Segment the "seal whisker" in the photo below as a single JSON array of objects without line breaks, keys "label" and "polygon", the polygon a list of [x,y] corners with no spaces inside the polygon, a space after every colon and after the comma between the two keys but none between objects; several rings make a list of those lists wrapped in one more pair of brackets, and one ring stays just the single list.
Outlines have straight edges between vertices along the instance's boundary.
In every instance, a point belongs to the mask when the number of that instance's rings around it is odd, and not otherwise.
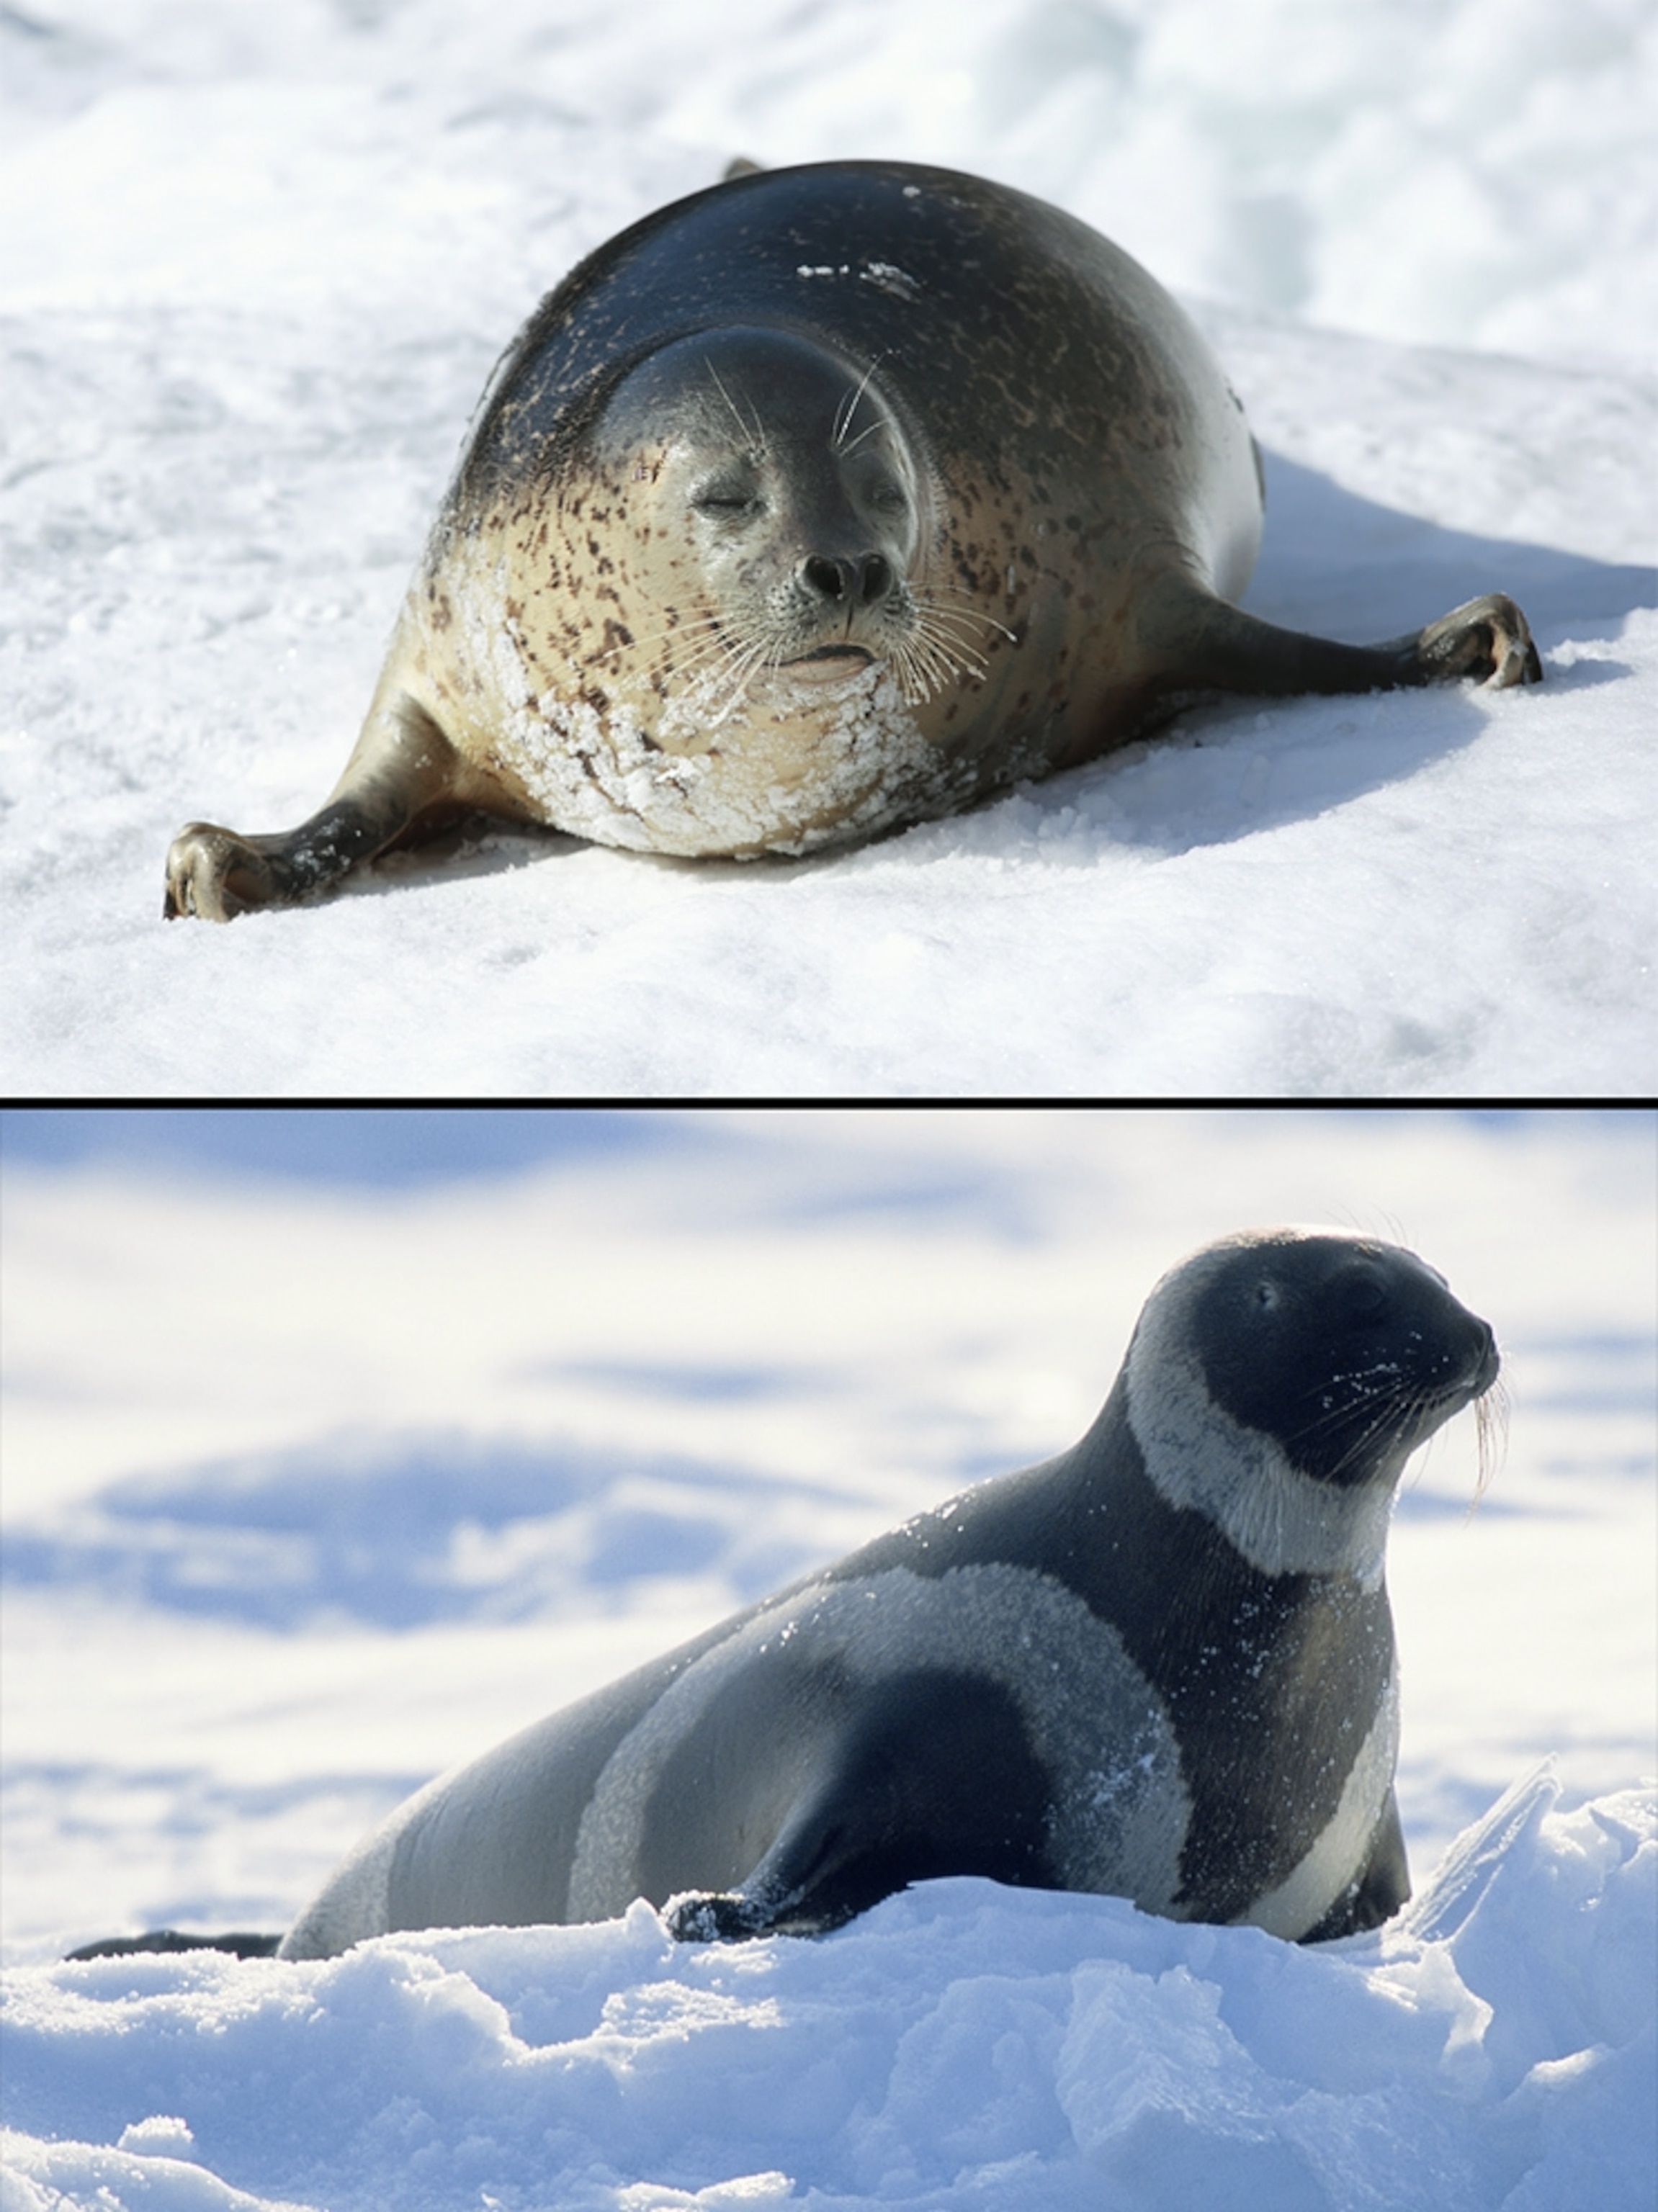
[{"label": "seal whisker", "polygon": [[722,617],[711,613],[661,625],[654,629],[631,635],[590,654],[590,665],[598,665],[622,653],[647,653],[666,640],[694,637],[705,631],[717,631],[722,627]]},{"label": "seal whisker", "polygon": [[985,663],[975,659],[951,641],[936,637],[922,623],[893,648],[892,658],[907,703],[920,705],[945,685],[954,674],[983,675]]},{"label": "seal whisker", "polygon": [[920,686],[920,699],[923,700],[942,688],[952,675],[966,668],[966,664],[959,662],[923,632],[918,632],[910,642],[911,665],[916,672]]},{"label": "seal whisker", "polygon": [[684,676],[717,662],[722,657],[730,659],[744,650],[741,642],[724,623],[714,623],[706,633],[691,641],[689,649],[683,656],[676,656],[672,665],[674,674]]},{"label": "seal whisker", "polygon": [[936,680],[930,675],[923,661],[917,642],[912,638],[905,638],[894,646],[891,657],[891,665],[906,705],[917,706],[924,703],[938,687]]},{"label": "seal whisker", "polygon": [[1498,1378],[1475,1402],[1478,1468],[1475,1492],[1470,1505],[1471,1513],[1488,1488],[1506,1455],[1510,1406],[1507,1386]]},{"label": "seal whisker", "polygon": [[710,671],[735,657],[741,648],[717,629],[710,635],[695,641],[689,651],[667,660],[655,670],[646,665],[627,670],[622,677],[620,689],[651,688],[656,684],[670,681],[677,687],[698,681]]},{"label": "seal whisker", "polygon": [[836,448],[842,458],[854,451],[868,438],[883,430],[887,426],[882,418],[877,416],[855,435],[841,441]]},{"label": "seal whisker", "polygon": [[[851,449],[846,443],[846,434],[855,416],[858,404],[874,377],[884,354],[877,354],[870,362],[861,379],[837,414],[831,436],[832,449],[840,454]],[[878,415],[852,444],[856,444],[872,431],[881,427],[881,417]]]},{"label": "seal whisker", "polygon": [[981,679],[988,665],[974,650],[921,626],[917,629],[917,649],[925,659],[928,665],[939,672],[942,680],[959,672]]},{"label": "seal whisker", "polygon": [[966,674],[978,679],[985,673],[989,664],[977,647],[947,627],[938,611],[921,605],[918,609],[911,640],[917,663],[933,673],[936,686],[941,686],[952,674]]},{"label": "seal whisker", "polygon": [[933,599],[933,592],[941,588],[959,590],[964,587],[931,585],[924,591],[913,593],[917,607],[924,609],[940,622],[970,623],[995,631],[1009,642],[1017,643],[1016,632],[977,605],[971,609],[938,605]]},{"label": "seal whisker", "polygon": [[713,713],[705,726],[710,728],[721,727],[743,702],[753,677],[768,662],[768,647],[757,642],[734,650],[731,667],[728,672],[730,690],[724,704]]},{"label": "seal whisker", "polygon": [[704,363],[714,384],[730,412],[745,442],[751,445],[756,456],[762,459],[769,453],[769,446],[763,421],[751,401],[752,420],[747,421],[710,359]]},{"label": "seal whisker", "polygon": [[938,655],[944,665],[982,675],[988,665],[977,644],[941,626],[933,617],[923,615],[916,622],[914,635]]},{"label": "seal whisker", "polygon": [[940,577],[930,580],[926,588],[929,594],[951,594],[972,601],[977,608],[981,608],[985,599],[990,595],[981,586],[961,584],[948,578]]},{"label": "seal whisker", "polygon": [[[1404,1387],[1392,1366],[1376,1370],[1389,1379],[1368,1391],[1324,1404],[1317,1416],[1286,1431],[1286,1443],[1303,1449],[1347,1428],[1347,1442],[1329,1464],[1332,1479],[1340,1479],[1350,1468],[1373,1462],[1379,1454],[1417,1435],[1426,1419],[1442,1420],[1448,1394],[1429,1383]],[[1477,1498],[1489,1480],[1490,1425],[1500,1417],[1488,1406],[1488,1392],[1474,1399],[1481,1473]],[[1364,1379],[1350,1374],[1344,1378],[1351,1389]],[[1353,1425],[1360,1407],[1364,1414]]]}]

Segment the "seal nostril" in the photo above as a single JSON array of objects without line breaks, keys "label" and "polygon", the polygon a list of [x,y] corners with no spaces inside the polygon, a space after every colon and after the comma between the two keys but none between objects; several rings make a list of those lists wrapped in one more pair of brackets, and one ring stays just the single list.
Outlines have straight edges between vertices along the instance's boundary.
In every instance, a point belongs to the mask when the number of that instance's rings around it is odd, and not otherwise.
[{"label": "seal nostril", "polygon": [[893,588],[893,570],[890,563],[882,555],[869,553],[853,560],[813,555],[802,559],[797,574],[802,583],[813,596],[838,606],[854,604],[872,607],[884,599]]},{"label": "seal nostril", "polygon": [[801,562],[800,576],[809,590],[818,596],[837,604],[843,602],[850,595],[853,580],[853,573],[850,563],[820,556],[810,556]]}]

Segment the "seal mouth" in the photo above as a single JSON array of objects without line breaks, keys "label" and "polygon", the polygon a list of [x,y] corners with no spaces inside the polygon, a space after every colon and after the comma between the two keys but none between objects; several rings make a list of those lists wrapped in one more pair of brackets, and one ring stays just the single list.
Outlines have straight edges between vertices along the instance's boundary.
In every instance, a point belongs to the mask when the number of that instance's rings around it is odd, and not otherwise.
[{"label": "seal mouth", "polygon": [[820,665],[849,662],[866,665],[872,664],[874,656],[869,649],[861,645],[846,642],[836,642],[817,647],[783,662],[780,665],[792,670]]}]

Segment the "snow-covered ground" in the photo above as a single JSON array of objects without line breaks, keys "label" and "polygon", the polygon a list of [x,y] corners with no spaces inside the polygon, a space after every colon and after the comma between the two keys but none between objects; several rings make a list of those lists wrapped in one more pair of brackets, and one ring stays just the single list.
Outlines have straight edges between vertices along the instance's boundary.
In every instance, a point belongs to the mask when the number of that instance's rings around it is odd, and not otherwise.
[{"label": "snow-covered ground", "polygon": [[[1651,0],[735,0],[721,8],[434,0],[34,0],[0,11],[0,541],[4,560],[1,1081],[24,1093],[962,1094],[1637,1095],[1658,1087],[1651,732],[1658,690],[1652,346],[1658,319],[1658,13]],[[734,151],[770,162],[873,154],[943,161],[1034,189],[1098,224],[1193,301],[1229,366],[1270,456],[1268,544],[1247,604],[1276,620],[1357,637],[1399,634],[1481,589],[1509,588],[1530,613],[1549,666],[1540,691],[1220,705],[1174,735],[854,854],[751,866],[652,860],[504,832],[459,854],[394,858],[329,904],[216,929],[160,924],[162,856],[186,818],[284,827],[320,802],[353,739],[403,588],[487,368],[529,306],[582,252],[652,205],[711,181]]]},{"label": "snow-covered ground", "polygon": [[[1650,1112],[1070,1111],[46,1113],[4,1117],[5,1540],[3,2212],[691,2212],[761,2206],[948,2212],[1650,2211],[1658,1969],[1655,1467],[1658,1121]],[[1507,1454],[1478,1506],[1472,1422],[1453,1424],[1406,1476],[1389,1551],[1405,1680],[1400,1795],[1417,1897],[1387,1931],[1314,1953],[1246,1930],[1174,1926],[1109,1899],[927,1884],[820,1942],[674,1948],[648,1908],[600,1928],[392,1937],[316,1966],[198,1957],[55,1965],[70,1943],[138,1926],[282,1927],[356,1836],[424,1778],[972,1479],[1061,1448],[1092,1418],[1150,1282],[1185,1250],[1231,1228],[1316,1218],[1403,1237],[1497,1328],[1512,1411]]]}]

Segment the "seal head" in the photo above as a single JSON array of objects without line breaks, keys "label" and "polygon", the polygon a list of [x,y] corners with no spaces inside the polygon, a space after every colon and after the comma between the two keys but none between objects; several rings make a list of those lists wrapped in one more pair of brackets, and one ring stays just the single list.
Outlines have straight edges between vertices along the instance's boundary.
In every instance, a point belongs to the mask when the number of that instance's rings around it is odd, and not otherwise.
[{"label": "seal head", "polygon": [[595,473],[620,502],[617,518],[631,540],[629,567],[641,601],[661,611],[665,648],[631,675],[688,706],[698,667],[715,679],[700,711],[717,727],[757,678],[844,677],[878,660],[893,663],[906,696],[928,696],[916,601],[908,579],[931,526],[932,496],[925,465],[872,369],[862,369],[818,343],[781,331],[743,329],[702,335],[665,347],[629,374],[606,404],[593,441]]},{"label": "seal head", "polygon": [[[937,490],[922,438],[878,375],[825,344],[782,330],[740,327],[682,338],[645,356],[616,382],[560,471],[557,489],[521,517],[511,487],[484,513],[473,543],[445,543],[430,571],[430,619],[472,636],[473,665],[487,656],[494,689],[523,702],[509,722],[510,763],[547,817],[613,842],[682,853],[802,850],[917,803],[917,781],[950,775],[949,758],[918,739],[913,709],[975,667],[993,625],[926,577],[937,564]],[[503,539],[516,581],[504,627],[491,630]],[[539,550],[518,538],[533,526]]]},{"label": "seal head", "polygon": [[1490,1328],[1453,1300],[1442,1277],[1410,1252],[1371,1240],[1283,1231],[1219,1242],[1173,1271],[1155,1287],[1137,1327],[1123,1373],[1131,1423],[1154,1484],[1173,1506],[1199,1511],[1222,1528],[1242,1556],[1265,1572],[1339,1571],[1379,1585],[1393,1488],[1411,1451],[1495,1380],[1499,1362]]}]

